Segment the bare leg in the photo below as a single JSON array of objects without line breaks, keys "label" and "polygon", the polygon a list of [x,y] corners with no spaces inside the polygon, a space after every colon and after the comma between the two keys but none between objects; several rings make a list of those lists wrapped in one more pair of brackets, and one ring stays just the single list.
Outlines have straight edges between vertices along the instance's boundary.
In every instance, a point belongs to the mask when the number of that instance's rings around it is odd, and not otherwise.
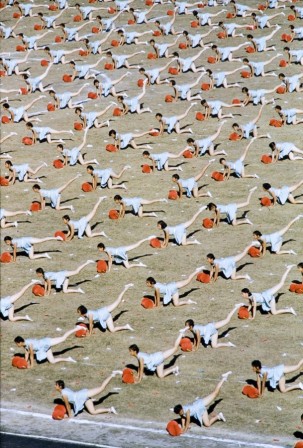
[{"label": "bare leg", "polygon": [[[279,388],[282,393],[284,393],[297,389],[302,389],[303,386],[301,382],[296,385],[286,387],[286,380],[284,375],[280,380],[279,383]],[[285,366],[284,369],[284,374],[291,373],[292,373],[300,369],[303,364],[303,359],[295,366]]]},{"label": "bare leg", "polygon": [[125,293],[129,288],[133,286],[133,284],[127,284],[129,285],[125,285],[124,289],[122,291],[119,295],[117,299],[110,305],[106,307],[108,311],[109,312],[111,313],[113,311],[118,307],[122,300]]},{"label": "bare leg", "polygon": [[266,291],[271,295],[273,295],[277,293],[283,286],[286,280],[287,276],[290,271],[295,265],[289,265],[286,270],[282,276],[282,277],[279,283]]},{"label": "bare leg", "polygon": [[[164,369],[164,363],[163,363],[158,366],[157,367],[156,371],[159,378],[163,378],[167,376],[172,373],[178,373],[178,367],[173,367],[166,369]],[[163,352],[162,353],[164,361],[171,356],[178,350],[180,342],[183,336],[182,332],[176,340],[173,348],[167,350]]]},{"label": "bare leg", "polygon": [[30,167],[28,168],[28,172],[30,175],[34,175],[41,169],[46,166],[46,163],[41,164],[39,167],[35,168],[37,169],[33,169]]},{"label": "bare leg", "polygon": [[281,236],[282,236],[288,231],[292,224],[293,224],[298,220],[301,218],[303,218],[303,215],[298,215],[298,216],[289,222],[285,227],[280,230],[281,231],[275,232],[277,233]]},{"label": "bare leg", "polygon": [[[213,392],[207,396],[203,398],[203,400],[205,407],[209,406],[216,398],[218,395],[223,384],[226,380],[226,378],[223,378],[218,384]],[[225,421],[225,420],[222,413],[220,413],[217,415],[211,418],[210,419],[206,410],[202,416],[202,418],[203,424],[207,427],[211,426],[214,423],[219,420],[221,420]]]},{"label": "bare leg", "polygon": [[92,210],[88,215],[87,214],[85,218],[89,223],[94,216],[95,215],[98,208],[98,207],[103,200],[106,199],[106,196],[102,197],[100,197]]},{"label": "bare leg", "polygon": [[290,187],[289,188],[290,194],[288,195],[288,199],[290,203],[295,204],[302,204],[303,202],[303,201],[299,201],[295,200],[292,194],[295,190],[297,190],[302,184],[303,186],[303,180],[300,181],[300,182]]}]

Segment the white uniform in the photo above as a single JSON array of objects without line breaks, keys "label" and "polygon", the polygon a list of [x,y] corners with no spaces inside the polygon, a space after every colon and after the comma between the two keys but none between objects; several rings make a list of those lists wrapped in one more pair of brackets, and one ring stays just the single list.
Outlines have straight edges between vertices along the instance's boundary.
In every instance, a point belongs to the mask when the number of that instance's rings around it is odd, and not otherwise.
[{"label": "white uniform", "polygon": [[142,352],[138,352],[137,357],[138,359],[142,358],[144,362],[144,366],[149,370],[152,371],[156,371],[156,368],[164,361],[162,352],[154,352],[156,353],[149,354]]},{"label": "white uniform", "polygon": [[68,388],[64,388],[63,390],[62,388],[61,394],[67,397],[68,401],[68,402],[72,404],[75,416],[84,408],[85,404],[85,403],[89,398],[88,393],[88,389],[83,389],[78,391],[74,391]]},{"label": "white uniform", "polygon": [[107,327],[107,326],[106,322],[111,315],[106,307],[103,307],[96,310],[88,310],[87,313],[88,318],[91,316],[94,322],[99,322],[100,326],[105,330]]},{"label": "white uniform", "polygon": [[172,300],[172,296],[178,292],[178,290],[177,286],[175,282],[165,283],[160,283],[158,282],[154,285],[156,289],[158,289],[160,294],[163,294],[163,303],[164,305],[168,305]]},{"label": "white uniform", "polygon": [[267,374],[267,378],[269,382],[271,388],[275,389],[277,387],[278,383],[283,376],[284,374],[284,366],[282,363],[281,365],[275,366],[270,368],[270,367],[263,366],[261,369],[261,373],[258,375],[262,378],[265,373]]}]

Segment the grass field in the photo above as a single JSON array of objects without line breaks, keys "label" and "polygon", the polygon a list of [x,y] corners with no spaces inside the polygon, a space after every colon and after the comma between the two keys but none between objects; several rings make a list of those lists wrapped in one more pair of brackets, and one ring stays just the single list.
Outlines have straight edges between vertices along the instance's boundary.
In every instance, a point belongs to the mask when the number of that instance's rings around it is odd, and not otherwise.
[{"label": "grass field", "polygon": [[[234,305],[242,301],[240,290],[247,286],[255,293],[269,288],[279,281],[287,264],[301,262],[303,242],[302,220],[294,224],[284,238],[285,248],[294,249],[299,255],[274,255],[267,252],[263,259],[244,258],[240,271],[250,275],[254,281],[251,285],[245,280],[233,281],[220,278],[215,284],[202,284],[194,281],[180,292],[198,304],[178,308],[171,306],[145,311],[140,305],[141,297],[152,292],[145,285],[146,278],[153,275],[159,283],[181,280],[203,264],[207,267],[206,254],[212,252],[218,257],[234,256],[252,241],[252,230],[270,233],[280,229],[288,222],[303,211],[303,206],[289,204],[267,208],[259,206],[263,182],[269,182],[276,187],[296,184],[302,177],[303,162],[286,160],[267,166],[260,162],[261,155],[270,151],[268,145],[270,141],[290,141],[302,148],[302,125],[271,128],[268,120],[277,117],[271,105],[266,105],[259,123],[259,134],[270,133],[273,139],[260,139],[253,144],[246,159],[248,173],[258,173],[259,179],[239,179],[232,177],[227,182],[216,182],[209,176],[213,169],[220,170],[219,157],[200,182],[213,195],[212,202],[226,204],[246,200],[249,188],[258,187],[252,198],[248,216],[254,224],[233,227],[223,222],[217,229],[205,230],[200,223],[210,212],[203,212],[188,233],[200,241],[201,245],[182,247],[171,244],[164,250],[155,250],[146,243],[131,253],[130,259],[142,261],[148,267],[128,269],[115,265],[111,272],[97,276],[95,265],[90,265],[74,278],[86,295],[56,293],[44,298],[34,297],[29,290],[16,306],[17,313],[29,314],[34,322],[1,322],[1,366],[2,400],[15,408],[52,414],[54,398],[59,398],[54,389],[54,381],[62,378],[71,389],[97,386],[111,371],[135,363],[128,353],[128,345],[135,343],[145,352],[154,352],[171,347],[179,331],[189,317],[202,324],[224,318]],[[295,391],[285,394],[267,392],[263,399],[249,400],[240,393],[247,380],[255,379],[249,363],[255,358],[270,366],[282,363],[289,365],[296,364],[302,356],[302,297],[288,292],[290,280],[299,279],[299,272],[293,268],[281,292],[277,308],[293,306],[299,315],[266,316],[259,313],[254,321],[243,321],[233,317],[228,329],[228,339],[238,347],[217,349],[201,347],[194,353],[178,352],[176,362],[180,368],[180,376],[170,376],[162,380],[147,374],[139,385],[124,385],[119,378],[114,379],[106,391],[114,393],[104,401],[104,406],[115,406],[120,414],[109,421],[144,421],[162,425],[174,417],[170,410],[175,404],[192,402],[197,396],[205,396],[212,390],[223,372],[232,370],[233,374],[222,390],[215,411],[224,413],[228,423],[219,422],[206,434],[231,433],[244,433],[268,440],[283,438],[291,441],[301,419],[303,391]],[[33,169],[45,160],[49,166],[41,171],[44,188],[57,188],[79,173],[83,174],[62,194],[62,204],[75,206],[73,218],[78,219],[90,211],[100,195],[106,195],[93,222],[98,230],[103,230],[111,238],[74,239],[70,242],[52,242],[37,246],[37,252],[48,252],[53,258],[31,261],[21,254],[14,264],[1,265],[1,296],[5,297],[17,291],[35,276],[35,269],[41,267],[48,271],[73,269],[88,259],[100,259],[96,246],[100,242],[114,246],[131,244],[150,235],[161,236],[155,223],[162,218],[172,226],[186,221],[202,206],[209,202],[208,198],[187,199],[149,206],[144,209],[156,212],[159,218],[139,218],[127,213],[123,220],[113,221],[108,218],[108,210],[115,207],[113,196],[118,193],[130,197],[139,196],[147,199],[164,198],[172,187],[171,172],[141,173],[141,165],[145,163],[140,150],[129,149],[109,154],[104,148],[111,140],[108,136],[108,129],[115,129],[119,132],[143,132],[159,125],[154,116],[158,112],[168,116],[182,113],[187,106],[187,102],[165,103],[164,98],[172,89],[165,84],[148,87],[145,102],[154,112],[114,117],[108,112],[104,119],[110,119],[110,127],[89,130],[85,158],[97,158],[101,168],[112,167],[118,172],[124,165],[132,165],[120,180],[127,185],[128,191],[106,189],[88,193],[81,192],[81,183],[90,179],[82,165],[56,170],[51,165],[57,156],[56,145],[44,143],[28,146],[21,144],[22,137],[28,135],[24,123],[2,125],[1,137],[12,131],[18,135],[3,143],[1,152],[10,153],[15,164],[28,162]],[[96,328],[91,338],[77,339],[72,337],[57,348],[78,360],[78,364],[35,365],[35,369],[23,371],[11,368],[11,356],[19,351],[12,340],[18,335],[28,338],[54,337],[73,327],[77,319],[76,309],[81,303],[92,310],[113,302],[127,283],[134,283],[116,313],[119,325],[130,323],[136,332],[103,333]],[[2,229],[1,252],[7,250],[3,240],[6,235],[46,237],[63,228],[62,217],[66,212],[47,209],[20,220],[18,228]],[[236,160],[246,146],[246,141],[230,142],[228,138],[234,120],[244,124],[256,116],[260,107],[249,106],[233,110],[236,118],[228,119],[217,142],[228,154],[227,160]],[[27,209],[36,197],[31,188],[32,183],[18,183],[1,189],[1,206],[8,210]],[[152,145],[152,152],[178,152],[185,148],[189,134],[166,134],[162,137],[145,137],[138,140]],[[43,114],[39,125],[66,130],[73,129],[75,115],[73,110],[66,109]],[[53,65],[45,84],[52,84],[57,92],[77,91],[84,81],[77,80],[70,84],[63,84],[63,73],[71,73],[69,66]],[[198,103],[181,125],[190,125],[196,138],[203,138],[215,132],[218,126],[216,118],[201,122],[195,120],[195,113],[202,109]],[[197,174],[211,156],[200,158],[180,159],[170,164],[183,167],[182,177],[187,178]],[[277,78],[270,77],[242,80],[237,73],[227,79],[250,88],[271,88],[278,84]],[[239,88],[204,91],[202,97],[230,102],[235,98],[243,98]],[[287,93],[283,95],[273,94],[276,103],[284,107],[302,108],[302,93]],[[271,42],[280,54],[285,45],[279,36],[288,29],[288,5],[285,14],[270,21],[282,27]],[[130,98],[138,93],[137,80],[141,77],[135,68],[131,77],[124,79],[117,90],[126,91]],[[23,68],[28,67],[34,77],[44,72],[39,62],[46,56],[39,50],[32,53]],[[231,70],[241,64],[233,62],[220,62],[214,66],[207,64],[208,50],[196,64],[217,70]],[[130,61],[148,68],[165,65],[166,60],[152,61],[145,59],[150,47],[142,46],[145,52]],[[112,101],[112,97],[85,102],[85,111],[101,110]],[[29,102],[41,94],[36,92],[27,96],[9,94],[10,103],[15,107]],[[38,33],[32,29],[38,18],[27,18],[21,21],[17,29],[27,35]],[[246,39],[218,41],[216,28],[203,42],[216,42],[221,46],[237,45]],[[19,76],[1,78],[4,89],[22,88],[23,82]],[[1,41],[1,53],[10,52],[13,57],[20,57],[15,53],[16,39]],[[191,16],[177,16],[175,30],[190,29]],[[302,65],[293,64],[282,70],[287,76],[302,73]],[[129,54],[136,50],[136,45],[113,48],[116,54]],[[197,74],[180,74],[175,78],[179,84],[196,79]],[[164,16],[171,5],[158,5],[151,16]],[[75,132],[73,141],[65,140],[69,149],[82,141],[82,132]],[[12,7],[3,11],[4,24],[13,25]],[[61,20],[71,25],[75,10],[64,12]],[[274,52],[250,55],[251,60],[267,60]],[[46,92],[46,98],[33,107],[33,111],[45,110],[49,99]],[[41,45],[53,43],[56,31],[40,40]],[[133,26],[130,30],[155,29],[154,24]],[[71,49],[80,47],[78,41],[56,46]],[[125,12],[117,21],[120,26],[131,17]],[[196,49],[182,50],[182,57],[195,55]],[[278,58],[268,67],[279,74]],[[86,58],[77,58],[93,64],[98,56],[91,55]],[[109,74],[115,79],[128,70],[122,69]],[[302,41],[291,42],[291,49],[301,49]],[[85,99],[93,83],[89,79],[90,86],[79,97]],[[254,35],[270,34],[267,29],[254,31]],[[242,58],[247,55],[243,48],[236,53]],[[175,37],[169,36],[158,41],[171,42]],[[302,375],[286,378],[301,381]],[[135,0],[134,5],[140,9],[142,1]],[[2,159],[1,176],[6,173]],[[101,421],[110,417],[99,416],[95,419]],[[296,20],[295,27],[302,26],[300,20]],[[193,425],[191,432],[201,431]],[[235,18],[236,23],[243,23],[243,19]],[[251,24],[251,19],[245,18],[244,23]],[[258,2],[242,2],[256,6]],[[218,12],[221,7],[207,9]],[[302,189],[295,194],[302,197]],[[110,48],[110,39],[104,49]]]}]

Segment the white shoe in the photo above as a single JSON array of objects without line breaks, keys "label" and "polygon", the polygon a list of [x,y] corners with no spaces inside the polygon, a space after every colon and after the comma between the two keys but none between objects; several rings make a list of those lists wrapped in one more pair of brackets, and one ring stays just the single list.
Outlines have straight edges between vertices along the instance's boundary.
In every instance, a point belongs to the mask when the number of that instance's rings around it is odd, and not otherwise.
[{"label": "white shoe", "polygon": [[175,367],[173,372],[175,376],[178,376],[180,374],[179,369],[179,367],[177,366]]},{"label": "white shoe", "polygon": [[31,216],[32,216],[32,213],[29,209],[27,212],[26,210],[26,215]]},{"label": "white shoe", "polygon": [[286,265],[287,268],[291,268],[297,266],[294,264],[289,264],[291,265]]},{"label": "white shoe", "polygon": [[239,308],[246,305],[244,304],[246,303],[239,303],[235,305],[235,308]]},{"label": "white shoe", "polygon": [[227,381],[228,377],[228,376],[232,374],[232,371],[229,371],[221,375],[223,380]]},{"label": "white shoe", "polygon": [[198,303],[194,301],[193,302],[190,298],[187,303],[190,304],[196,304]]},{"label": "white shoe", "polygon": [[290,250],[289,253],[290,254],[297,255],[297,254],[294,250]]},{"label": "white shoe", "polygon": [[256,190],[257,188],[257,186],[253,187],[249,190],[251,192]]},{"label": "white shoe", "polygon": [[112,370],[112,375],[116,376],[117,375],[122,375],[123,373],[123,371],[119,370],[114,370],[113,372]]},{"label": "white shoe", "polygon": [[246,219],[247,224],[252,225],[254,224],[248,219]]},{"label": "white shoe", "polygon": [[250,276],[248,274],[244,277],[249,281],[251,281],[252,280]]},{"label": "white shoe", "polygon": [[231,342],[228,342],[228,346],[231,347],[236,347],[236,345]]},{"label": "white shoe", "polygon": [[[85,327],[81,325],[76,325],[76,329],[79,330],[83,330],[88,331],[87,327]],[[79,317],[78,321],[80,319]],[[83,319],[84,321],[84,318]]]},{"label": "white shoe", "polygon": [[68,357],[67,360],[69,362],[76,363],[78,362],[71,357]]},{"label": "white shoe", "polygon": [[226,422],[226,420],[222,412],[221,411],[218,415],[219,420],[224,421],[222,422]]},{"label": "white shoe", "polygon": [[113,407],[110,408],[110,413],[112,413],[116,415],[118,414],[115,408]]},{"label": "white shoe", "polygon": [[76,213],[75,212],[74,206],[70,206],[72,207],[70,208],[72,213]]},{"label": "white shoe", "polygon": [[77,292],[82,293],[80,294],[85,294],[85,292],[80,288],[78,288]]},{"label": "white shoe", "polygon": [[26,314],[25,319],[29,321],[34,321],[27,315]]},{"label": "white shoe", "polygon": [[57,236],[56,239],[59,241],[63,241],[63,238],[61,236]]},{"label": "white shoe", "polygon": [[298,385],[301,390],[303,390],[303,384],[301,381]]},{"label": "white shoe", "polygon": [[134,286],[134,284],[132,283],[125,285],[125,288],[129,288]]},{"label": "white shoe", "polygon": [[18,227],[18,222],[16,221],[13,223],[15,227]]},{"label": "white shoe", "polygon": [[47,167],[49,165],[45,162],[42,164]]},{"label": "white shoe", "polygon": [[130,331],[135,331],[128,323],[125,328]]},{"label": "white shoe", "polygon": [[208,197],[212,197],[212,195],[209,191],[206,193]]},{"label": "white shoe", "polygon": [[291,307],[287,310],[289,310],[289,312],[296,316],[297,316],[297,314],[293,308]]},{"label": "white shoe", "polygon": [[179,330],[179,333],[183,334],[184,333],[188,330],[188,327],[186,327],[184,328]]},{"label": "white shoe", "polygon": [[47,253],[45,253],[45,258],[51,259],[51,256]]},{"label": "white shoe", "polygon": [[91,264],[96,262],[93,260],[87,260],[87,264]]}]

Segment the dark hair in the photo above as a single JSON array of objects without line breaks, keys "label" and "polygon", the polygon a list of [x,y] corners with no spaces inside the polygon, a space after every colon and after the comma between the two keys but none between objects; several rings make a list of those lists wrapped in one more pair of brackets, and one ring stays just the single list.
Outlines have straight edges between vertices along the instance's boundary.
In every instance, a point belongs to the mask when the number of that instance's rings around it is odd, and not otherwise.
[{"label": "dark hair", "polygon": [[282,110],[281,106],[277,105],[276,104],[275,109],[281,111]]},{"label": "dark hair", "polygon": [[62,144],[58,144],[57,147],[58,148],[59,148],[63,149],[63,145]]},{"label": "dark hair", "polygon": [[12,241],[12,237],[8,236],[5,236],[4,239],[5,242],[10,241]]},{"label": "dark hair", "polygon": [[162,230],[166,228],[167,227],[167,223],[166,225],[165,221],[161,220],[157,222],[158,223],[156,224],[160,226]]},{"label": "dark hair", "polygon": [[260,369],[262,368],[262,365],[260,361],[259,360],[255,360],[251,362],[252,367],[254,367]]},{"label": "dark hair", "polygon": [[263,234],[259,231],[257,230],[253,232],[253,235],[255,235],[259,237],[263,236],[261,235]]},{"label": "dark hair", "polygon": [[286,47],[283,48],[284,51],[290,51],[290,48],[286,46]]},{"label": "dark hair", "polygon": [[103,249],[104,251],[105,247],[104,243],[99,243],[97,246],[98,249]]},{"label": "dark hair", "polygon": [[116,131],[112,129],[112,130],[109,131],[109,136],[116,136]]},{"label": "dark hair", "polygon": [[2,108],[8,109],[10,107],[8,103],[4,103],[2,106],[4,107]]},{"label": "dark hair", "polygon": [[65,215],[61,218],[64,220],[70,221],[70,216],[69,215]]},{"label": "dark hair", "polygon": [[161,118],[164,116],[160,113],[156,113],[155,117],[159,117]]},{"label": "dark hair", "polygon": [[146,151],[143,151],[142,155],[145,156],[150,156],[150,155],[149,151],[145,150]]},{"label": "dark hair", "polygon": [[78,111],[82,112],[82,109],[80,107],[76,107],[75,109],[75,113]]},{"label": "dark hair", "polygon": [[242,293],[247,294],[250,296],[252,295],[249,289],[247,288],[243,288],[241,291]]},{"label": "dark hair", "polygon": [[226,160],[225,158],[221,158],[220,157],[219,162],[221,165],[223,161],[227,161]]},{"label": "dark hair", "polygon": [[63,380],[58,380],[54,383],[60,387],[60,389],[64,389],[65,388],[65,384]]},{"label": "dark hair", "polygon": [[36,271],[36,273],[39,273],[44,275],[44,271],[43,268],[39,267],[41,268],[37,268]]},{"label": "dark hair", "polygon": [[301,263],[298,263],[297,268],[303,268],[303,262],[299,262]]},{"label": "dark hair", "polygon": [[217,49],[218,48],[217,45],[213,44],[211,47],[211,49]]},{"label": "dark hair", "polygon": [[174,87],[176,85],[176,81],[174,80],[170,80],[170,82]]},{"label": "dark hair", "polygon": [[106,54],[108,56],[112,56],[112,52],[111,51],[107,51]]},{"label": "dark hair", "polygon": [[185,323],[185,325],[189,325],[190,327],[194,327],[194,321],[191,319],[187,319]]},{"label": "dark hair", "polygon": [[179,180],[180,178],[181,177],[177,174],[173,174],[172,177],[174,179]]},{"label": "dark hair", "polygon": [[10,160],[6,160],[5,163],[6,164],[11,167],[12,166],[12,162]]},{"label": "dark hair", "polygon": [[248,58],[245,58],[244,57],[243,62],[248,63],[249,63],[249,62]]},{"label": "dark hair", "polygon": [[248,93],[248,91],[249,91],[247,87],[243,87],[242,90],[243,93]]},{"label": "dark hair", "polygon": [[237,123],[233,123],[232,126],[232,128],[237,127],[239,127],[239,124]]},{"label": "dark hair", "polygon": [[190,138],[188,138],[187,141],[187,143],[194,143],[194,139]]},{"label": "dark hair", "polygon": [[152,277],[148,277],[146,280],[146,282],[147,282],[153,285],[156,284],[156,280]]},{"label": "dark hair", "polygon": [[271,142],[269,145],[269,147],[273,150],[275,150],[276,146],[275,142]]},{"label": "dark hair", "polygon": [[252,39],[253,39],[253,35],[249,34],[248,33],[247,38]]},{"label": "dark hair", "polygon": [[206,99],[202,99],[204,100],[201,100],[201,105],[206,105],[207,104],[207,100]]},{"label": "dark hair", "polygon": [[216,209],[217,208],[216,204],[212,203],[208,203],[207,205],[207,209],[209,210]]},{"label": "dark hair", "polygon": [[277,76],[280,78],[285,78],[285,74],[281,73]]},{"label": "dark hair", "polygon": [[184,30],[183,33],[183,35],[188,36],[189,32],[188,34],[188,31]]},{"label": "dark hair", "polygon": [[117,195],[114,196],[114,201],[119,201],[117,200],[121,201],[122,199],[122,197],[121,196],[117,194]]},{"label": "dark hair", "polygon": [[[33,128],[33,124],[31,122],[27,122],[26,125],[27,127],[32,128]],[[27,79],[26,77],[25,79]]]},{"label": "dark hair", "polygon": [[175,414],[180,414],[180,411],[183,409],[181,404],[179,404],[175,406],[174,409],[173,408]]},{"label": "dark hair", "polygon": [[32,188],[32,189],[36,189],[40,190],[41,188],[38,184],[34,184]]},{"label": "dark hair", "polygon": [[129,350],[134,351],[138,354],[139,350],[139,347],[135,344],[133,344],[129,346]]},{"label": "dark hair", "polygon": [[23,342],[25,342],[24,338],[20,336],[16,336],[18,337],[15,337],[14,342],[17,344]]},{"label": "dark hair", "polygon": [[271,187],[272,186],[268,183],[263,183],[262,186],[265,190],[269,190]]},{"label": "dark hair", "polygon": [[208,259],[214,260],[215,259],[215,255],[212,253],[208,253],[206,257]]},{"label": "dark hair", "polygon": [[88,311],[86,307],[84,305],[80,305],[77,309],[77,311],[79,311],[81,315],[83,315],[87,314],[87,310]]},{"label": "dark hair", "polygon": [[86,169],[92,171],[94,171],[94,167],[92,165],[88,165]]}]

